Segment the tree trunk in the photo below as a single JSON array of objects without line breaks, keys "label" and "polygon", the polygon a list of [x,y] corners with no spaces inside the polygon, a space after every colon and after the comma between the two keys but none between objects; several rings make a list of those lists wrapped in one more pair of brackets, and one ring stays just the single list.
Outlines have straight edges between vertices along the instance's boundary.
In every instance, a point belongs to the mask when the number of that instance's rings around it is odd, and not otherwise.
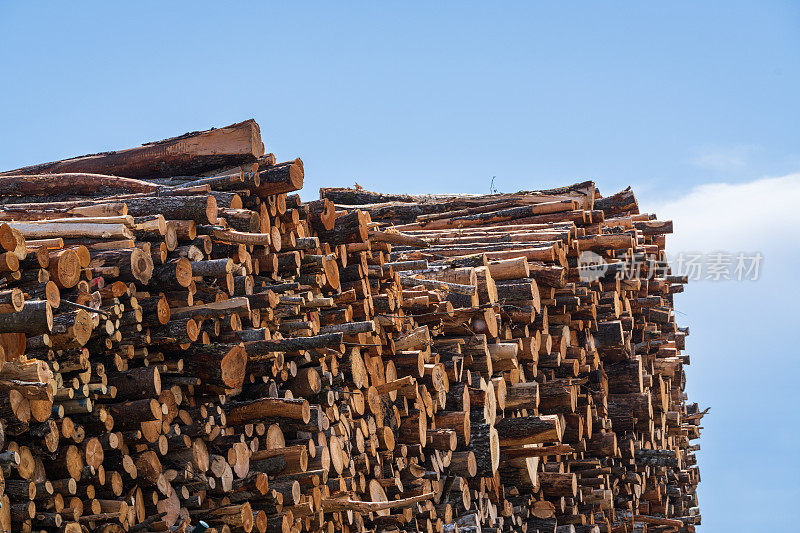
[{"label": "tree trunk", "polygon": [[181,136],[146,144],[130,149],[76,157],[60,161],[35,165],[1,173],[5,175],[69,173],[95,173],[141,179],[198,174],[214,168],[253,162],[265,152],[261,141],[259,127],[252,119],[244,122],[217,129],[188,133]]}]

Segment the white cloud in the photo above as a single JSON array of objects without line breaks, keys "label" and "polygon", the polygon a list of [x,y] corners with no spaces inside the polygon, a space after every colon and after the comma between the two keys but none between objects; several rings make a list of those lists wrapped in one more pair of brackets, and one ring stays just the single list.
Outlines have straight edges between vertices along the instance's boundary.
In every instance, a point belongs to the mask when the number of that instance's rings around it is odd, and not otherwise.
[{"label": "white cloud", "polygon": [[780,177],[759,179],[751,182],[733,184],[723,183],[705,184],[695,187],[684,196],[665,202],[640,200],[641,212],[656,213],[661,220],[673,219],[674,234],[667,237],[668,250],[672,252],[689,251],[710,252],[720,250],[735,252],[766,251],[797,252],[798,223],[800,192],[800,173]]}]

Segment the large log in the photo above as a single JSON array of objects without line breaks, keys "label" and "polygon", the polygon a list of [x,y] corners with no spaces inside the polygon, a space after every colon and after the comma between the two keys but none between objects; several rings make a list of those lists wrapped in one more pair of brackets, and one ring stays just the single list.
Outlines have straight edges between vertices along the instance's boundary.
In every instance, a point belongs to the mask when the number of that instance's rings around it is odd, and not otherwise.
[{"label": "large log", "polygon": [[34,165],[1,173],[5,175],[72,173],[87,173],[102,174],[132,178],[154,178],[197,174],[215,168],[252,162],[265,153],[258,126],[253,119],[217,129],[187,133],[180,136],[145,144],[135,148],[76,157],[59,161]]},{"label": "large log", "polygon": [[292,161],[287,162],[268,167],[259,173],[260,184],[256,189],[257,194],[266,195],[285,193],[295,191],[302,188],[304,179],[304,169],[302,160],[298,158]]},{"label": "large log", "polygon": [[186,352],[187,358],[186,362],[189,372],[201,378],[206,383],[230,389],[234,389],[241,386],[245,378],[245,372],[247,361],[247,353],[242,344],[211,344],[202,346],[194,346]]},{"label": "large log", "polygon": [[122,177],[88,173],[57,173],[11,174],[4,173],[0,175],[0,187],[6,195],[13,196],[49,196],[62,195],[70,197],[81,197],[108,196],[114,194],[137,193],[148,193],[158,191],[160,186],[144,181]]},{"label": "large log", "polygon": [[0,313],[0,333],[18,332],[33,335],[50,332],[53,328],[53,316],[52,309],[49,302],[45,300],[32,300],[25,303],[20,311],[8,313]]},{"label": "large log", "polygon": [[195,196],[149,196],[124,199],[129,214],[135,217],[147,215],[154,212],[162,213],[165,218],[183,220],[193,220],[199,224],[216,224],[218,211],[216,200],[213,195],[199,195]]},{"label": "large log", "polygon": [[122,201],[111,201],[100,199],[96,200],[32,203],[17,203],[0,206],[0,220],[8,221],[39,220],[64,217],[121,216],[127,215],[127,207]]},{"label": "large log", "polygon": [[564,429],[558,415],[543,415],[512,418],[505,418],[497,422],[496,427],[501,446],[515,446],[527,444],[537,444],[549,442],[554,443],[560,442]]}]

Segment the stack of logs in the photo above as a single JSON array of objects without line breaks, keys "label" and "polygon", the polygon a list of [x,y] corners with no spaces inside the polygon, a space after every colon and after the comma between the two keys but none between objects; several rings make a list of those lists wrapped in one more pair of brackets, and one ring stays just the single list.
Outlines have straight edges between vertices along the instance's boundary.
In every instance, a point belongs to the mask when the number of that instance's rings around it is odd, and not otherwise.
[{"label": "stack of logs", "polygon": [[676,326],[671,301],[686,281],[663,264],[664,237],[672,225],[641,213],[630,190],[603,199],[591,182],[556,190],[486,196],[390,196],[354,189],[322,189],[319,201],[301,202],[302,160],[279,163],[265,149],[253,120],[118,151],[96,154],[0,173],[0,460],[0,531],[203,532],[397,531],[458,532],[597,532],[692,531],[700,521],[695,490],[700,477],[690,441],[699,437],[702,412],[684,396],[684,330]]}]

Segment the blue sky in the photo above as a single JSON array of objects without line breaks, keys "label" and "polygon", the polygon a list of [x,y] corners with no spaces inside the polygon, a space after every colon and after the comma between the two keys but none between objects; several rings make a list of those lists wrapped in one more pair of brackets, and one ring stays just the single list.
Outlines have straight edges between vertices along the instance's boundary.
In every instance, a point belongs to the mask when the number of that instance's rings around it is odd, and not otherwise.
[{"label": "blue sky", "polygon": [[800,191],[800,172],[777,178],[765,178],[726,184],[704,184],[671,201],[644,200],[643,209],[674,220],[676,233],[667,239],[670,254],[713,254],[718,251],[751,256],[757,251],[763,255],[758,281],[693,281],[675,298],[678,323],[690,327],[686,353],[691,356],[686,390],[691,400],[712,408],[703,421],[700,458],[701,473],[700,498],[704,532],[795,530],[790,512],[768,513],[767,508],[792,509],[800,495],[800,463],[794,458],[800,417],[793,400],[800,388],[800,355],[792,337],[797,328],[793,312],[799,291],[796,286],[797,266],[800,262],[800,249],[793,244],[798,235],[794,219]]},{"label": "blue sky", "polygon": [[[800,437],[794,404],[798,366],[790,296],[798,296],[791,266],[798,258],[790,198],[797,192],[797,176],[764,182],[800,171],[800,67],[800,4],[789,2],[569,2],[436,2],[302,3],[196,2],[0,2],[0,169],[126,146],[255,117],[268,147],[281,160],[302,156],[306,170],[305,198],[314,198],[320,186],[347,186],[357,182],[368,189],[415,192],[488,192],[491,176],[502,193],[594,179],[605,193],[633,184],[644,207],[674,216],[679,231],[672,248],[765,250],[764,276],[758,283],[697,283],[678,299],[681,322],[692,327],[690,389],[693,398],[712,405],[701,458],[703,531],[759,530],[794,525],[784,513],[797,498],[800,469],[789,443]],[[704,199],[725,198],[711,209]],[[729,184],[727,189],[705,187],[715,183]]]}]

